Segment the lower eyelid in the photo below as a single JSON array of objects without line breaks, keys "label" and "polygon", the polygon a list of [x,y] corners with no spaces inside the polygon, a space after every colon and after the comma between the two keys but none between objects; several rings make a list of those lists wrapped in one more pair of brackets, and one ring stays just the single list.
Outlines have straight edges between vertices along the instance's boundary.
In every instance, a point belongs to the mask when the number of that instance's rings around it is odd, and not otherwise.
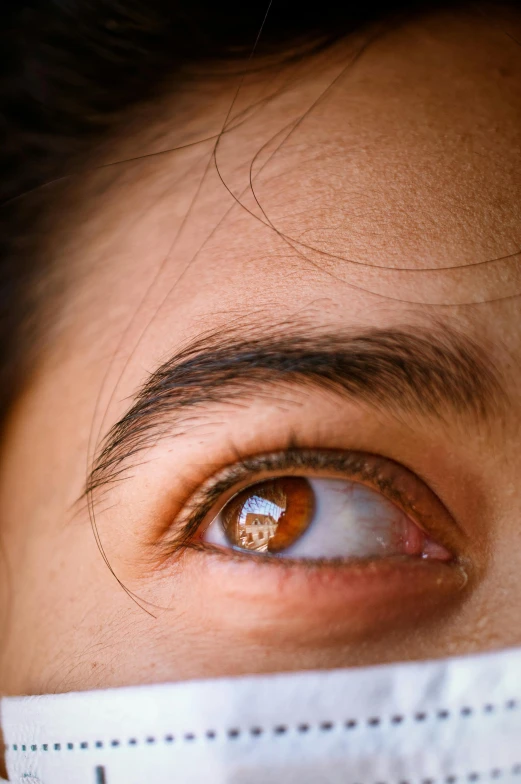
[{"label": "lower eyelid", "polygon": [[437,618],[449,619],[452,608],[456,609],[467,596],[473,584],[471,565],[461,561],[449,563],[395,557],[349,564],[282,559],[235,552],[231,554],[215,547],[203,545],[188,556],[199,574],[204,562],[204,589],[219,613],[222,620],[234,633],[233,624],[238,623],[237,634],[251,628],[251,634],[268,635],[272,630],[279,640],[281,635],[287,635],[288,643],[294,644],[299,634],[305,634],[305,645],[320,644],[325,634],[347,640],[365,639],[368,634],[394,633],[405,626],[431,622]]}]

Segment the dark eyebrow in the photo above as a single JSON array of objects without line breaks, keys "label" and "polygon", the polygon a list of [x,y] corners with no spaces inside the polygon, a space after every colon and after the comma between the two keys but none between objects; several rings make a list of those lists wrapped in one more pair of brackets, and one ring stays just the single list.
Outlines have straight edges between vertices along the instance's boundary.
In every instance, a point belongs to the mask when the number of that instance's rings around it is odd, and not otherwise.
[{"label": "dark eyebrow", "polygon": [[436,417],[444,421],[451,415],[470,417],[481,423],[501,414],[506,397],[499,372],[482,347],[469,338],[437,322],[431,328],[407,326],[389,329],[372,328],[358,333],[318,333],[310,327],[281,325],[260,332],[246,328],[215,331],[200,337],[179,351],[153,372],[138,392],[129,410],[108,432],[88,480],[86,493],[119,479],[127,460],[153,444],[196,413],[197,409],[216,404],[258,398],[261,383],[263,395],[270,386],[284,384],[316,386],[329,389],[364,403],[392,410]]}]

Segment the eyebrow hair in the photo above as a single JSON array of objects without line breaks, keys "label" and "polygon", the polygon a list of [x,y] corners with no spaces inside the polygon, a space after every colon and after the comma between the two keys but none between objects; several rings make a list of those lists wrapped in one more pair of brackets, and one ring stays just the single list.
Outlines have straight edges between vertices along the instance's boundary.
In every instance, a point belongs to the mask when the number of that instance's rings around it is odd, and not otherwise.
[{"label": "eyebrow hair", "polygon": [[260,382],[264,396],[267,389],[285,384],[312,386],[330,390],[356,401],[390,410],[435,417],[445,422],[448,415],[472,418],[479,423],[501,414],[507,396],[498,370],[483,348],[468,337],[436,321],[432,327],[405,326],[393,328],[371,328],[361,332],[319,332],[306,325],[282,325],[265,329],[260,335],[259,328],[238,327],[211,332],[196,339],[180,350],[153,372],[139,390],[129,410],[109,431],[87,481],[86,494],[119,479],[128,460],[174,430],[175,426],[193,417],[197,410],[217,404],[258,398]]}]

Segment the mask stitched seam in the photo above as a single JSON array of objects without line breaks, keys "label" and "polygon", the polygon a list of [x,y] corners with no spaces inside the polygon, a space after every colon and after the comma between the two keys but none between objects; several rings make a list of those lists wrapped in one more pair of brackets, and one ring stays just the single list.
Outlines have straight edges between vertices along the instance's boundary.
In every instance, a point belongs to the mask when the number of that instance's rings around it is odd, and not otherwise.
[{"label": "mask stitched seam", "polygon": [[169,734],[160,739],[154,736],[147,736],[141,742],[135,737],[128,738],[126,742],[119,739],[113,739],[107,742],[99,740],[94,742],[82,741],[75,744],[70,742],[65,743],[19,744],[5,744],[6,751],[18,752],[55,751],[95,748],[99,749],[107,747],[116,748],[127,746],[150,745],[161,743],[169,744],[182,742],[188,743],[203,739],[210,741],[222,736],[231,741],[245,735],[256,739],[266,734],[278,736],[285,735],[292,731],[301,734],[314,731],[321,733],[330,732],[339,726],[344,732],[365,727],[376,728],[386,724],[397,726],[411,720],[415,722],[442,721],[464,719],[479,715],[491,715],[500,710],[515,711],[519,709],[519,702],[513,698],[501,705],[485,704],[479,709],[464,706],[456,712],[444,709],[430,713],[418,712],[409,717],[399,714],[386,718],[375,716],[364,719],[350,719],[343,722],[324,721],[316,725],[301,723],[292,727],[283,724],[275,725],[268,729],[258,726],[253,726],[246,730],[235,727],[219,732],[213,728],[200,733],[186,732],[177,736]]}]

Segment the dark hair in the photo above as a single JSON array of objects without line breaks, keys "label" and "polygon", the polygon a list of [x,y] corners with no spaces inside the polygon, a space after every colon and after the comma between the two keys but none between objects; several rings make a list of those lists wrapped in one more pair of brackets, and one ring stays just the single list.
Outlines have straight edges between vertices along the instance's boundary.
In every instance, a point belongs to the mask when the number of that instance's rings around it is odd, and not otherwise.
[{"label": "dark hair", "polygon": [[40,303],[45,299],[49,265],[38,251],[45,233],[52,224],[53,190],[41,186],[65,175],[86,160],[91,149],[135,104],[152,99],[168,84],[170,91],[186,78],[192,64],[211,63],[220,58],[242,58],[249,53],[269,8],[261,39],[262,52],[285,52],[290,47],[319,47],[387,15],[426,9],[443,4],[414,1],[394,2],[331,0],[305,4],[299,0],[164,0],[3,0],[1,15],[3,30],[0,34],[0,122],[2,134],[0,160],[0,422],[38,353]]}]

